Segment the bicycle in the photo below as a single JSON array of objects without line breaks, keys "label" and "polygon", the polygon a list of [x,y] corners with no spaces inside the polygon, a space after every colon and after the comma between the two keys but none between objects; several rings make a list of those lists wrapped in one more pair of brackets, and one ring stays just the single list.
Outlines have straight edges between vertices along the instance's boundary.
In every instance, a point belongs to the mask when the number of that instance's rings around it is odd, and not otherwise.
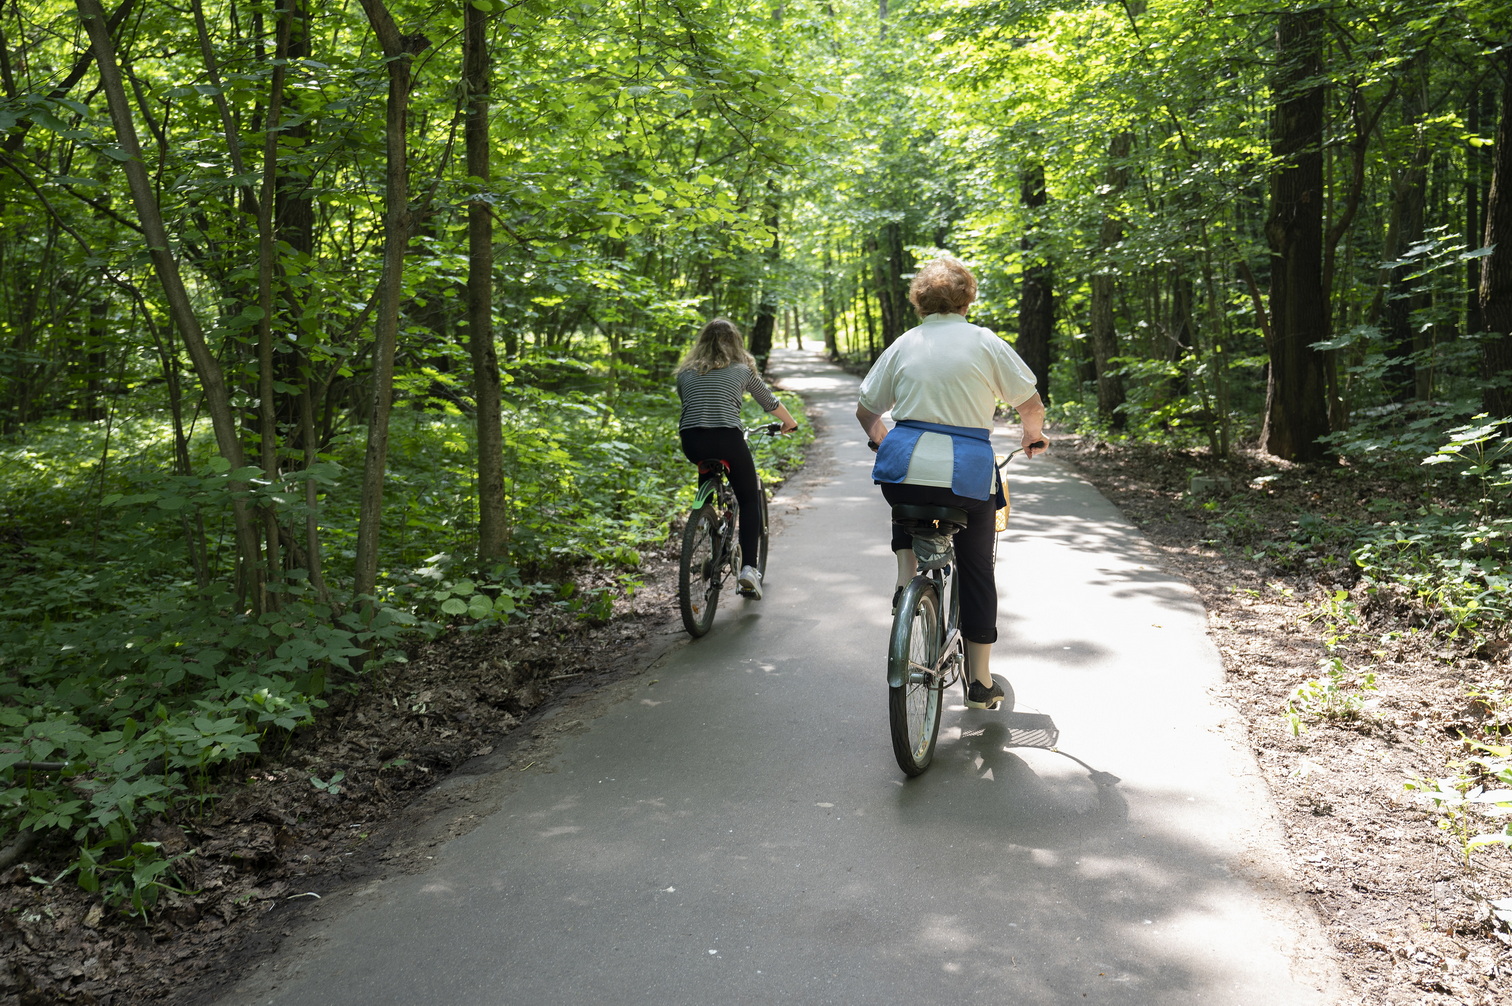
[{"label": "bicycle", "polygon": [[[892,520],[912,533],[918,572],[897,597],[888,655],[889,722],[897,765],[911,778],[923,774],[932,760],[941,719],[944,691],[958,681],[967,690],[971,681],[966,671],[965,642],[959,631],[960,602],[954,579],[954,535],[967,526],[967,514],[958,508],[934,505],[900,504],[892,507]],[[1003,712],[1012,712],[1015,698],[1011,686],[1004,680]],[[1022,448],[1010,453],[998,466],[1000,472]]]},{"label": "bicycle", "polygon": [[[686,631],[696,639],[710,630],[725,578],[738,576],[742,564],[747,562],[764,575],[768,550],[767,503],[765,490],[758,477],[758,495],[761,514],[758,553],[753,563],[742,557],[739,542],[739,505],[726,477],[730,466],[722,459],[712,458],[698,461],[699,482],[698,491],[684,529],[681,550],[678,593],[681,616]],[[781,431],[782,423],[774,423],[741,428],[747,440],[756,433],[774,437]],[[741,596],[752,596],[746,591],[740,590]]]}]

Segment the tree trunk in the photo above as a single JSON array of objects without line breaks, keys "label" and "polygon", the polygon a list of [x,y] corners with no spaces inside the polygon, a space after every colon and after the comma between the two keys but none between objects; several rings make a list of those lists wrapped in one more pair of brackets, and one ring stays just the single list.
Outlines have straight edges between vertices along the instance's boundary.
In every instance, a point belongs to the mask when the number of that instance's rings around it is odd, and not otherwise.
[{"label": "tree trunk", "polygon": [[382,0],[360,0],[383,51],[389,82],[386,104],[386,177],[384,223],[383,264],[375,323],[371,397],[356,548],[353,593],[360,598],[373,598],[376,587],[389,420],[392,403],[399,307],[410,224],[407,189],[407,113],[411,84],[411,57],[429,46],[426,38],[402,36]]},{"label": "tree trunk", "polygon": [[[506,560],[508,552],[507,500],[504,492],[501,384],[492,320],[493,229],[491,207],[481,195],[470,204],[468,218],[469,264],[467,286],[467,323],[476,411],[477,463],[479,494],[479,531],[478,556],[480,567]],[[464,6],[463,74],[468,106],[464,128],[468,175],[486,192],[491,183],[489,144],[490,65],[486,34],[488,15],[470,3]]]},{"label": "tree trunk", "polygon": [[[1050,404],[1050,369],[1053,362],[1053,335],[1055,311],[1052,268],[1036,253],[1039,224],[1031,224],[1021,243],[1023,254],[1023,269],[1017,343],[1015,347],[1018,354],[1035,374],[1039,393],[1046,406]],[[1035,212],[1048,203],[1043,164],[1037,164],[1023,172],[1021,183],[1021,202],[1028,209]]]},{"label": "tree trunk", "polygon": [[[287,245],[295,257],[314,256],[316,243],[314,201],[309,169],[296,158],[292,164],[278,163],[273,211],[274,231],[279,246]],[[279,4],[279,19],[286,27],[285,51],[291,65],[311,57],[309,3],[305,0],[286,0]],[[312,120],[301,113],[308,96],[304,91],[289,88],[286,75],[282,102],[289,111],[280,130],[281,143],[300,151],[308,148]],[[275,358],[275,372],[280,383],[304,389],[316,380],[305,345],[301,340],[290,340]],[[302,393],[293,397],[284,394],[278,400],[280,421],[293,429],[305,430],[303,410],[307,404],[327,401],[327,395],[311,399]],[[291,320],[303,319],[307,295],[304,289],[287,285],[280,291]],[[322,409],[318,426],[330,425],[329,410]],[[317,450],[325,446],[323,440],[313,445]]]},{"label": "tree trunk", "polygon": [[1503,84],[1500,118],[1494,145],[1491,184],[1486,206],[1486,225],[1483,246],[1492,248],[1491,253],[1482,259],[1479,293],[1479,304],[1484,333],[1481,344],[1481,375],[1484,381],[1483,406],[1494,417],[1512,416],[1512,48],[1504,48],[1500,56]]},{"label": "tree trunk", "polygon": [[903,279],[905,268],[901,223],[894,222],[884,225],[877,241],[874,273],[884,347],[889,346],[902,334],[911,327],[911,306],[907,297],[907,285]]},{"label": "tree trunk", "polygon": [[[1467,146],[1467,168],[1465,178],[1465,233],[1467,244],[1473,249],[1481,247],[1486,227],[1483,198],[1489,186],[1491,152],[1486,146]],[[1480,312],[1479,283],[1483,262],[1478,258],[1471,258],[1465,263],[1466,275],[1465,300],[1466,332],[1478,333],[1484,330]],[[1481,136],[1482,122],[1494,115],[1494,97],[1487,87],[1475,86],[1470,94],[1467,115],[1467,132],[1472,136]]]},{"label": "tree trunk", "polygon": [[832,271],[833,256],[827,238],[824,244],[821,296],[821,315],[822,335],[827,358],[833,361],[839,358],[837,338],[835,281]]},{"label": "tree trunk", "polygon": [[777,296],[774,286],[781,255],[780,232],[780,208],[776,183],[768,181],[768,214],[767,225],[771,233],[771,242],[765,256],[755,320],[750,332],[747,347],[760,369],[764,370],[771,351],[778,307]]},{"label": "tree trunk", "polygon": [[[273,346],[274,342],[273,293],[277,254],[273,215],[273,200],[277,182],[278,147],[289,33],[289,20],[286,13],[277,18],[275,50],[264,134],[262,189],[256,204],[258,240],[258,302],[262,315],[258,322],[258,379],[260,462],[267,479],[278,479],[278,418]],[[263,505],[262,510],[266,575],[269,582],[275,582],[281,576],[280,533],[277,512],[272,505]],[[271,594],[270,604],[277,605],[278,594]],[[203,23],[203,16],[196,6],[197,21]],[[207,54],[210,49],[207,39],[203,44]],[[228,142],[235,143],[235,138],[228,135]]]},{"label": "tree trunk", "polygon": [[1270,315],[1272,336],[1268,346],[1270,362],[1262,443],[1267,451],[1286,460],[1309,462],[1326,460],[1330,455],[1318,439],[1329,432],[1323,355],[1311,345],[1326,338],[1328,327],[1328,297],[1321,280],[1323,265],[1323,132],[1324,90],[1320,82],[1323,39],[1323,11],[1313,9],[1278,15],[1277,66],[1275,71],[1272,152],[1279,161],[1271,176],[1271,207],[1265,230],[1272,253]]},{"label": "tree trunk", "polygon": [[1393,402],[1406,402],[1418,396],[1419,379],[1412,361],[1420,339],[1414,332],[1413,318],[1423,298],[1413,292],[1413,274],[1418,271],[1417,263],[1403,259],[1423,238],[1427,179],[1430,151],[1424,137],[1423,117],[1426,111],[1427,69],[1426,51],[1415,55],[1406,68],[1403,94],[1404,116],[1416,139],[1409,161],[1396,180],[1386,243],[1386,259],[1391,265],[1386,271],[1382,326],[1385,336],[1386,369],[1383,378],[1386,391]]},{"label": "tree trunk", "polygon": [[[158,280],[163,288],[170,315],[184,342],[199,378],[219,450],[235,474],[245,467],[243,450],[220,363],[208,345],[174,257],[146,167],[100,0],[75,0],[81,21],[89,35],[118,141],[128,158],[122,164]],[[250,508],[239,496],[247,489],[244,480],[232,480],[234,532],[243,575],[238,592],[259,613],[265,609],[265,598],[259,570],[257,541]]]},{"label": "tree trunk", "polygon": [[1117,430],[1125,427],[1125,417],[1119,407],[1126,401],[1122,377],[1115,374],[1111,360],[1119,355],[1113,308],[1115,287],[1114,268],[1108,260],[1108,252],[1123,238],[1123,218],[1116,206],[1127,185],[1128,172],[1124,163],[1132,148],[1132,133],[1125,131],[1114,136],[1110,143],[1103,198],[1114,207],[1104,213],[1099,236],[1100,261],[1091,279],[1089,332],[1095,375],[1099,416]]}]

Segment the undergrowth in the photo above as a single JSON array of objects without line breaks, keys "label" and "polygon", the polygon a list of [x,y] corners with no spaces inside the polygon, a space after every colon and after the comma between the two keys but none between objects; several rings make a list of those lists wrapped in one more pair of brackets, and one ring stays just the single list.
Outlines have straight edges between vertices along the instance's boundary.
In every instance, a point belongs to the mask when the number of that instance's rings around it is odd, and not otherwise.
[{"label": "undergrowth", "polygon": [[[601,396],[514,387],[504,419],[511,560],[480,568],[479,563],[472,420],[453,407],[395,412],[391,429],[379,589],[371,604],[349,596],[365,431],[348,428],[301,478],[269,484],[252,470],[253,492],[289,528],[302,527],[308,510],[302,478],[315,479],[326,571],[323,590],[300,568],[287,572],[272,610],[252,614],[232,590],[229,473],[206,438],[192,440],[193,474],[172,472],[170,429],[155,413],[111,420],[110,426],[58,421],[29,428],[26,441],[0,445],[0,856],[14,858],[37,840],[65,850],[66,867],[46,884],[70,878],[125,914],[147,920],[161,892],[178,889],[178,860],[139,834],[153,817],[192,817],[212,808],[222,781],[279,755],[295,731],[314,722],[335,690],[356,691],[413,645],[441,632],[487,626],[553,608],[593,620],[607,619],[617,598],[636,590],[643,553],[664,543],[678,514],[691,500],[695,479],[678,446],[676,395],[622,391],[611,403]],[[796,435],[764,443],[757,460],[771,484],[798,464],[812,433],[804,422]],[[802,402],[783,396],[796,416]]]}]

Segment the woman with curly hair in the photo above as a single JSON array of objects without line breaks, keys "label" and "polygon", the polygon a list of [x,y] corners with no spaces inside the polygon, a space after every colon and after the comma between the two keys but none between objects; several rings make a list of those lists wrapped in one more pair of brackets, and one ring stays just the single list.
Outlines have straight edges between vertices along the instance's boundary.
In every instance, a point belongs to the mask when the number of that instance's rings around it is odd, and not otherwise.
[{"label": "woman with curly hair", "polygon": [[[967,706],[982,709],[999,709],[1005,692],[990,674],[990,650],[997,637],[994,521],[998,490],[994,455],[989,438],[998,401],[1016,408],[1022,424],[1022,444],[1027,458],[1043,452],[1048,446],[1043,433],[1044,409],[1032,371],[1007,343],[988,330],[969,323],[964,316],[976,299],[977,283],[967,266],[946,256],[924,264],[911,282],[909,297],[923,321],[902,335],[881,354],[862,383],[856,415],[878,455],[872,474],[888,503],[951,506],[967,512],[968,526],[956,536],[962,634],[965,639],[968,670]],[[909,533],[894,523],[890,541],[897,560],[898,590],[914,576],[917,565]],[[896,424],[890,431],[881,418],[891,410]]]},{"label": "woman with curly hair", "polygon": [[[796,429],[796,421],[759,377],[756,363],[745,347],[741,331],[727,319],[716,318],[704,325],[676,371],[676,388],[682,404],[679,430],[683,454],[693,463],[716,457],[729,464],[729,478],[739,506],[740,522],[739,535],[742,557],[756,557],[759,548],[761,512],[758,499],[759,483],[754,462],[744,437],[739,411],[746,392],[766,411],[781,420],[783,434]],[[737,579],[740,591],[758,600],[762,595],[762,575],[754,566],[743,564]]]}]

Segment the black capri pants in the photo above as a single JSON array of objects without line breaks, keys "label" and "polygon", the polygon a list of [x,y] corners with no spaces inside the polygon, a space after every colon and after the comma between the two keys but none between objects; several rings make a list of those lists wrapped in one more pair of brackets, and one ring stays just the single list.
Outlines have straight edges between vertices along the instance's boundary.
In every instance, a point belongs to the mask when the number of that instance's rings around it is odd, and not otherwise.
[{"label": "black capri pants", "polygon": [[739,506],[740,524],[738,531],[743,564],[755,566],[758,555],[761,526],[759,499],[759,482],[754,462],[741,429],[726,427],[692,427],[679,430],[683,453],[689,461],[695,463],[711,459],[721,459],[729,465],[729,480]]},{"label": "black capri pants", "polygon": [[[947,506],[965,511],[968,516],[968,526],[956,534],[954,540],[961,605],[961,631],[964,638],[975,643],[994,643],[997,638],[997,595],[994,566],[996,545],[995,516],[996,504],[994,499],[978,500],[957,495],[950,488],[899,483],[880,483],[884,497],[890,505],[905,504]],[[891,547],[894,552],[912,548],[912,536],[898,524],[892,524]]]}]

